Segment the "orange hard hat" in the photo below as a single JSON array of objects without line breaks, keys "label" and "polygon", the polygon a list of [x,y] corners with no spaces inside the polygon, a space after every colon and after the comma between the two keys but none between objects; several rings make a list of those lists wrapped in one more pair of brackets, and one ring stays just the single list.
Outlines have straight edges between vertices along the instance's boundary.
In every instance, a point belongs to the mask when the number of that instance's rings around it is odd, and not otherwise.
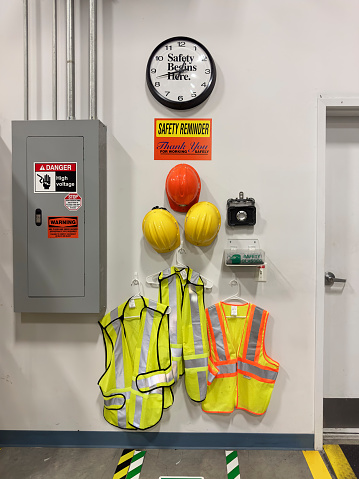
[{"label": "orange hard hat", "polygon": [[178,164],[169,171],[166,180],[166,192],[170,206],[174,210],[180,212],[187,212],[194,204],[198,202],[201,189],[201,183],[200,178],[196,170],[191,166],[187,164]]}]

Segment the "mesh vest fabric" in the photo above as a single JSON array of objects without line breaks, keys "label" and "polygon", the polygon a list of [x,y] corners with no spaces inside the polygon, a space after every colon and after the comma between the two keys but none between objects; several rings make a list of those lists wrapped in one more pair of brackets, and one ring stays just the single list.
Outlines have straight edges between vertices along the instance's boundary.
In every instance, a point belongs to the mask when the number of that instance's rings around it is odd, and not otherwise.
[{"label": "mesh vest fabric", "polygon": [[268,312],[252,304],[233,305],[225,303],[219,303],[210,307],[206,310],[208,333],[210,345],[209,371],[207,396],[201,407],[205,412],[222,413],[229,413],[236,409],[242,409],[257,415],[263,414],[267,409],[279,369],[279,363],[270,358],[265,352],[265,333],[268,316]]},{"label": "mesh vest fabric", "polygon": [[106,370],[98,382],[104,401],[104,417],[110,424],[125,429],[147,429],[158,423],[162,416],[163,409],[171,402],[172,394],[169,387],[174,383],[172,370],[169,337],[167,306],[145,298],[141,297],[135,299],[131,299],[116,308],[105,316],[99,323],[102,330],[106,354]]},{"label": "mesh vest fabric", "polygon": [[204,301],[204,288],[203,281],[199,274],[188,267],[181,268],[173,266],[161,272],[158,279],[159,283],[159,302],[170,305],[169,324],[172,359],[172,366],[175,382],[181,375],[185,374],[186,391],[191,399],[198,402],[203,401],[207,394],[208,360],[209,352]]}]

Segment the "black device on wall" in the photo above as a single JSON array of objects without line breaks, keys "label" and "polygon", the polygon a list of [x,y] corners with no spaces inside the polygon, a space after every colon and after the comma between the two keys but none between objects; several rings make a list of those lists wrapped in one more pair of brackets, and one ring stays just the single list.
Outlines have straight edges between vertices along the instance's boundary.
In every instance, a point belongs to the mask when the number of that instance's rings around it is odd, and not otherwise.
[{"label": "black device on wall", "polygon": [[252,226],[256,224],[256,213],[255,200],[252,198],[244,198],[243,192],[239,192],[239,198],[227,200],[227,221],[229,226]]}]

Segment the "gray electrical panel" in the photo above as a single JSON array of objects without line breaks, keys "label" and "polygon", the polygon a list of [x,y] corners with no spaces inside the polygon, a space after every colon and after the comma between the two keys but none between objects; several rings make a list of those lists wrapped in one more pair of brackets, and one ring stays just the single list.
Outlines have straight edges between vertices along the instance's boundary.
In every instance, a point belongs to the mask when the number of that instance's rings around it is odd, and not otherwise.
[{"label": "gray electrical panel", "polygon": [[13,216],[14,291],[14,311],[19,312],[73,313],[103,313],[106,308],[106,127],[98,120],[59,120],[55,121],[14,121],[12,125],[13,139]]}]

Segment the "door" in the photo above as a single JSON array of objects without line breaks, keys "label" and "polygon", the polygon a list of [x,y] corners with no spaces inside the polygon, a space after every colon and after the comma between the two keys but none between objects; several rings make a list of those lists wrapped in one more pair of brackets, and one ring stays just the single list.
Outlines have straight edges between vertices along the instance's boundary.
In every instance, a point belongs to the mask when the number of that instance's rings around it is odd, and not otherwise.
[{"label": "door", "polygon": [[78,192],[83,198],[83,137],[27,137],[27,180],[28,214],[27,221],[28,243],[28,297],[83,297],[85,292],[84,237],[84,208],[74,211],[69,210],[66,206],[65,196],[69,194]]},{"label": "door", "polygon": [[334,429],[340,433],[342,429],[348,432],[359,432],[359,267],[359,117],[328,117],[327,121],[325,197],[325,268],[327,273],[332,273],[338,278],[348,280],[344,282],[333,282],[333,275],[330,284],[325,286],[324,356],[324,398],[323,407],[324,419],[323,423],[324,431]]}]

